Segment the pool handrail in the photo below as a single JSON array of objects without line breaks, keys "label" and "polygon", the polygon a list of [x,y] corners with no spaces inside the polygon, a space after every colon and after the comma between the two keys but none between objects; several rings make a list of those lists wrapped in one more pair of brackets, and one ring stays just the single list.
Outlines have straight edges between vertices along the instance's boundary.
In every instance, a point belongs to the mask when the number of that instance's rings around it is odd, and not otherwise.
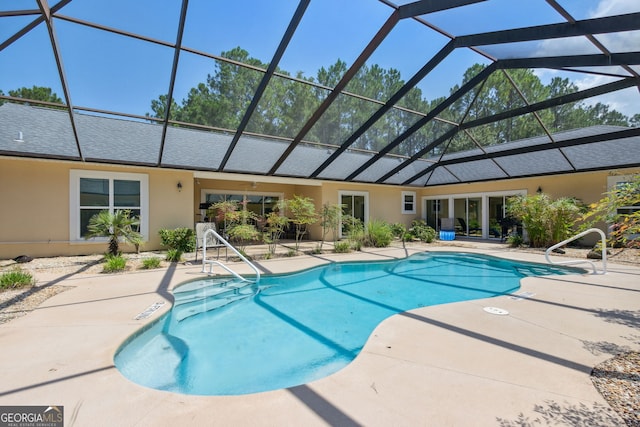
[{"label": "pool handrail", "polygon": [[[587,263],[591,265],[593,269],[593,274],[606,274],[607,270],[607,257],[606,236],[604,232],[598,228],[591,228],[574,236],[556,244],[545,250],[545,257],[548,263],[558,265],[573,265]],[[601,237],[602,251],[602,272],[598,273],[594,262],[586,260],[558,261],[554,262],[549,257],[550,252],[573,241],[593,232],[599,233]]]},{"label": "pool handrail", "polygon": [[217,260],[207,260],[206,256],[207,240],[207,234],[213,234],[217,240],[228,248],[233,252],[244,262],[252,268],[256,274],[256,284],[260,279],[260,273],[259,269],[242,254],[232,245],[213,229],[209,229],[204,232],[202,239],[203,260],[202,265],[202,273],[206,273],[205,265],[208,264],[210,265],[209,273],[211,273],[213,265],[214,264],[219,266],[239,279],[245,281],[250,281]]}]

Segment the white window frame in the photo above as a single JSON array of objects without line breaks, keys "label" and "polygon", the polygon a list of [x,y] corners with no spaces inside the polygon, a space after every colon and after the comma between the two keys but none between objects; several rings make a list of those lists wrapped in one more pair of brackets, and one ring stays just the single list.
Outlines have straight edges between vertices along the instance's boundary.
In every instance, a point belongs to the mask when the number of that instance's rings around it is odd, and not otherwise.
[{"label": "white window frame", "polygon": [[[487,192],[465,193],[455,194],[457,193],[451,193],[439,195],[427,196],[423,196],[421,199],[422,206],[425,207],[425,202],[438,199],[446,199],[448,204],[448,209],[449,215],[453,215],[454,209],[454,200],[457,199],[481,198],[481,204],[482,216],[481,214],[482,236],[483,239],[488,239],[489,221],[489,214],[486,208],[489,204],[488,203],[489,197],[493,197],[525,195],[528,193],[525,189],[516,189],[512,190],[507,190]],[[421,217],[426,221],[426,208]],[[526,230],[524,230],[525,235],[526,237]]]},{"label": "white window frame", "polygon": [[[149,241],[149,187],[147,174],[129,173],[101,171],[87,170],[70,170],[69,195],[70,204],[69,217],[69,241],[78,243],[82,242],[84,243],[94,241],[103,243],[107,238],[98,238],[86,239],[81,236],[80,225],[80,178],[106,179],[110,180],[111,189],[114,180],[127,180],[140,182],[140,222],[139,229],[144,241]],[[113,195],[110,191],[110,200],[108,210],[114,211],[113,200]]]},{"label": "white window frame", "polygon": [[[416,206],[416,192],[414,191],[402,191],[401,200],[401,213],[404,214],[413,214],[415,215],[417,211]],[[407,203],[406,198],[407,196],[411,196],[412,200],[411,202],[412,208],[413,209],[406,210],[405,207]]]},{"label": "white window frame", "polygon": [[[363,191],[356,191],[338,190],[338,199],[337,203],[341,206],[342,204],[342,196],[364,196],[364,223],[365,227],[369,220],[369,192]],[[340,217],[339,238],[343,238],[342,231],[342,211]]]}]

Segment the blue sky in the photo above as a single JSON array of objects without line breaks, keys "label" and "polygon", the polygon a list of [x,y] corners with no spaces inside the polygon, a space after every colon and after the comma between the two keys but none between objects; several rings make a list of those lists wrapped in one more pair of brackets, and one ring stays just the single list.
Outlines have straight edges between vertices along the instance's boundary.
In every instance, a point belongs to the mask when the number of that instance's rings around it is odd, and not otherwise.
[{"label": "blue sky", "polygon": [[[171,49],[88,28],[56,19],[56,28],[73,104],[136,114],[150,113],[150,101],[167,91],[173,53]],[[328,67],[339,59],[351,64],[390,15],[392,9],[376,0],[312,0],[279,66],[293,74],[300,70],[307,76],[314,76],[320,67]],[[269,62],[298,4],[297,0],[238,0],[232,1],[190,0],[183,43],[187,47],[215,54],[240,46],[263,62]],[[74,0],[61,10],[61,14],[169,42],[175,41],[181,1],[176,0]],[[563,18],[543,0],[490,0],[466,8],[440,12],[423,17],[453,35],[502,30],[512,25],[524,26],[563,22]],[[0,89],[5,91],[25,86],[51,86],[62,98],[62,92],[46,29],[40,26],[0,53]],[[368,62],[386,68],[397,68],[407,80],[449,40],[411,19],[401,21]],[[487,63],[487,59],[465,48],[452,54],[419,85],[427,99],[446,95],[451,87],[461,82],[464,71],[475,63]],[[560,0],[560,4],[578,19],[640,11],[638,0]],[[196,55],[182,53],[174,95],[179,102],[192,87],[205,80],[207,74],[213,72],[213,61]],[[584,48],[584,40],[574,41],[486,48],[488,53],[498,56],[525,55],[542,50],[557,54],[579,51]],[[597,101],[609,102],[625,114],[638,113],[638,91],[633,89]],[[604,83],[606,79],[596,76],[540,70],[537,74],[545,81],[556,75],[571,78],[582,88]],[[0,21],[0,40],[4,40],[32,19],[28,17],[2,17]],[[610,41],[624,50],[636,50],[640,43],[639,34],[630,34]],[[0,10],[37,8],[35,1],[20,0],[0,3]]]}]

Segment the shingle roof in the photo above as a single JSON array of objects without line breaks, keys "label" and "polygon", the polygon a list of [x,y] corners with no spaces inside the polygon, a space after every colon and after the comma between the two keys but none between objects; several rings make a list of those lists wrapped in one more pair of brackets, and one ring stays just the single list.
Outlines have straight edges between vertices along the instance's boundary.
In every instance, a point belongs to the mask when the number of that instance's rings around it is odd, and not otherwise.
[{"label": "shingle roof", "polygon": [[[404,184],[418,186],[504,179],[514,177],[562,173],[640,165],[640,136],[625,137],[631,130],[614,126],[593,126],[544,137],[534,138],[491,146],[483,150],[475,149],[435,158],[418,160],[389,177],[385,183],[392,185]],[[8,155],[80,160],[67,114],[64,110],[5,103],[0,109],[0,154]],[[144,165],[158,165],[162,125],[86,114],[76,114],[77,131],[86,160],[99,162]],[[181,168],[191,170],[215,170],[232,139],[231,134],[169,126],[163,157],[159,166]],[[243,135],[229,163],[229,170],[242,173],[264,174],[288,145],[284,141]],[[327,147],[303,145],[282,165],[286,176],[305,178],[332,153]],[[372,154],[348,150],[319,175],[318,179],[343,180],[351,170],[371,159]],[[373,183],[402,163],[403,158],[387,156],[375,162],[367,170],[356,177],[355,181]],[[425,174],[424,170],[429,167],[433,169]]]}]

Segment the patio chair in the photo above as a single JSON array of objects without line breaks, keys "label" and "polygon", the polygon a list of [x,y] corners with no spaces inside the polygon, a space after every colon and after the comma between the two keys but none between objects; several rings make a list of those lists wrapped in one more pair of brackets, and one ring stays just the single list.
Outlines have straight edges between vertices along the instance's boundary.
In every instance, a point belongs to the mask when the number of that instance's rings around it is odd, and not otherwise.
[{"label": "patio chair", "polygon": [[[198,222],[195,227],[196,251],[195,261],[197,262],[198,258],[198,252],[203,249],[203,237],[206,231],[210,229],[215,231],[216,227],[215,223],[209,222]],[[220,249],[223,248],[225,249],[225,259],[229,259],[228,258],[227,246],[218,240],[214,235],[210,233],[207,237],[205,244],[206,244],[206,249],[214,248],[217,249],[217,258],[221,257],[220,256]]]},{"label": "patio chair", "polygon": [[[466,221],[462,218],[457,218],[457,219],[460,225],[461,230],[463,234],[467,233],[467,226]],[[482,231],[482,228],[478,227],[470,227],[468,230],[469,235],[473,232],[475,232]]]}]

